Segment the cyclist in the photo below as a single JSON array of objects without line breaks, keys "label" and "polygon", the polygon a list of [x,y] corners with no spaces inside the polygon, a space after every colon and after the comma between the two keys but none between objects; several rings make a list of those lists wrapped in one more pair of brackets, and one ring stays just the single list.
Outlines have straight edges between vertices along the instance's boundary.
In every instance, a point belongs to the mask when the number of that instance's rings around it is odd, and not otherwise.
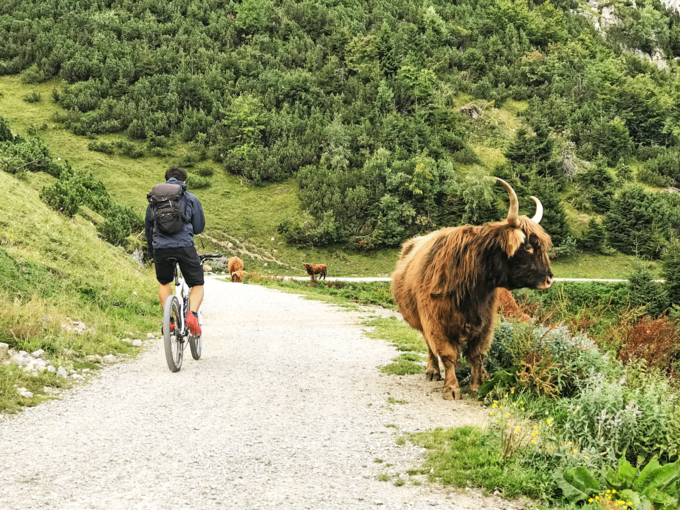
[{"label": "cyclist", "polygon": [[[201,335],[197,314],[204,295],[204,278],[202,266],[194,245],[194,235],[200,234],[205,229],[205,217],[201,203],[196,196],[186,191],[187,172],[183,168],[171,167],[165,173],[166,182],[155,186],[147,196],[149,203],[145,219],[145,232],[149,253],[155,264],[156,277],[159,283],[159,296],[162,308],[168,297],[173,293],[171,284],[174,278],[174,263],[169,260],[174,259],[179,263],[182,274],[187,284],[191,289],[189,299],[189,311],[186,322],[192,335]],[[174,331],[174,320],[169,327]]]}]

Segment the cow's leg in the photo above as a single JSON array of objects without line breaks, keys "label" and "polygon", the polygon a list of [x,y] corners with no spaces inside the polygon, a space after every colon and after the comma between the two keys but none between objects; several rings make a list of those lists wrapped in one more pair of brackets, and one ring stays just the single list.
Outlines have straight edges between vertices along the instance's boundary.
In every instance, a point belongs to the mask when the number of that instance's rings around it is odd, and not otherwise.
[{"label": "cow's leg", "polygon": [[488,375],[483,366],[484,358],[491,344],[493,337],[493,323],[490,323],[480,334],[470,339],[468,343],[468,347],[467,360],[471,367],[471,383],[470,388],[472,392],[477,392],[483,381]]},{"label": "cow's leg", "polygon": [[428,346],[428,361],[426,375],[426,381],[438,381],[442,380],[439,364],[439,360],[437,354]]},{"label": "cow's leg", "polygon": [[447,400],[461,400],[461,394],[458,381],[455,373],[460,355],[459,347],[449,342],[448,339],[444,339],[441,346],[440,352],[440,356],[445,369],[445,382],[443,392],[443,398]]}]

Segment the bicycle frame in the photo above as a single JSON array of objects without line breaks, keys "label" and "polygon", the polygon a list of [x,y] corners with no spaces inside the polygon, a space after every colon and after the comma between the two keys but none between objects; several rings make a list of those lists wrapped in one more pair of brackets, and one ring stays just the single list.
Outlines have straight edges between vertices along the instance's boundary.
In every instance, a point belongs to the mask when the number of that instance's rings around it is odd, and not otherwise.
[{"label": "bicycle frame", "polygon": [[[181,308],[181,316],[183,321],[182,330],[186,329],[186,318],[189,311],[189,300],[190,290],[181,274],[181,271],[178,263],[175,263],[175,294],[178,298]],[[202,326],[202,316],[201,307],[199,307],[198,314],[198,320],[199,326]],[[183,336],[187,336],[183,330],[182,332]]]}]

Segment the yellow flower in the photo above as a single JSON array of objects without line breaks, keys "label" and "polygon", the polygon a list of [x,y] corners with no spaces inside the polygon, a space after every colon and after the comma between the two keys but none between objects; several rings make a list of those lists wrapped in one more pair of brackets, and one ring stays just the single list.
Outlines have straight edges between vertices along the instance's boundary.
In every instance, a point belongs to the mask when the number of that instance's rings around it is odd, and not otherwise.
[{"label": "yellow flower", "polygon": [[523,401],[522,400],[518,403],[523,404]]},{"label": "yellow flower", "polygon": [[589,503],[593,503],[594,501],[594,499],[593,498],[589,498],[588,501]]},{"label": "yellow flower", "polygon": [[598,500],[601,498],[598,496],[597,495],[595,499]]},{"label": "yellow flower", "polygon": [[500,421],[497,419],[496,418],[495,423],[498,423]]},{"label": "yellow flower", "polygon": [[509,397],[508,396],[507,392],[505,395],[505,398]]},{"label": "yellow flower", "polygon": [[520,409],[523,411],[525,411],[525,408],[523,407]]},{"label": "yellow flower", "polygon": [[511,391],[512,394],[514,394],[514,388],[512,388]]},{"label": "yellow flower", "polygon": [[609,494],[611,493],[611,490],[606,490],[606,493]]},{"label": "yellow flower", "polygon": [[499,409],[503,409],[503,406],[500,406]]},{"label": "yellow flower", "polygon": [[510,414],[508,411],[505,416],[508,417],[510,416]]},{"label": "yellow flower", "polygon": [[534,425],[533,428],[536,429],[539,427],[536,425]]},{"label": "yellow flower", "polygon": [[550,425],[552,423],[552,419],[551,418],[547,418],[546,423]]},{"label": "yellow flower", "polygon": [[494,409],[498,406],[496,404],[493,404],[492,408]]},{"label": "yellow flower", "polygon": [[[616,494],[617,491],[616,490],[612,490],[612,494]],[[586,459],[588,458],[587,456]]]},{"label": "yellow flower", "polygon": [[532,438],[531,442],[532,444],[536,444],[536,440],[533,440]]},{"label": "yellow flower", "polygon": [[515,429],[518,433],[520,431],[520,427],[516,427]]},{"label": "yellow flower", "polygon": [[627,501],[627,505],[630,506],[634,505],[633,504],[633,502],[631,501]]},{"label": "yellow flower", "polygon": [[494,412],[492,411],[488,414],[493,415],[494,415]]},{"label": "yellow flower", "polygon": [[508,422],[507,425],[509,427],[512,425]]},{"label": "yellow flower", "polygon": [[570,441],[569,440],[568,445],[572,445],[572,442]]},{"label": "yellow flower", "polygon": [[[584,459],[588,460],[590,458],[588,456],[584,456]],[[610,492],[608,491],[607,491],[608,493]]]}]

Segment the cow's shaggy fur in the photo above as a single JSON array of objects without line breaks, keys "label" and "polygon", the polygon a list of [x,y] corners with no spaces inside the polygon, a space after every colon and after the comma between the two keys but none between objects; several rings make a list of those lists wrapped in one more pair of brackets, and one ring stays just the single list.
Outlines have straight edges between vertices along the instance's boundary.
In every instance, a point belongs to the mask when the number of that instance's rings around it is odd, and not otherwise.
[{"label": "cow's shaggy fur", "polygon": [[481,226],[465,226],[441,229],[426,236],[413,238],[404,244],[392,281],[392,292],[402,314],[409,325],[423,334],[428,346],[428,363],[426,377],[430,380],[441,380],[438,357],[445,367],[446,377],[443,395],[445,399],[460,399],[460,390],[455,374],[455,368],[459,361],[462,347],[466,344],[466,357],[471,366],[471,390],[476,391],[481,384],[484,374],[483,359],[491,343],[498,304],[498,288],[541,287],[551,273],[548,252],[551,247],[550,238],[538,224],[525,216],[519,216],[514,227],[506,220]]},{"label": "cow's shaggy fur", "polygon": [[327,274],[327,264],[310,264],[304,263],[305,271],[310,275],[313,282],[316,281],[315,274],[320,274],[320,280],[322,276],[325,281]]},{"label": "cow's shaggy fur", "polygon": [[511,292],[504,288],[499,288],[497,293],[499,308],[506,317],[515,318],[525,322],[531,322],[531,317],[522,311]]},{"label": "cow's shaggy fur", "polygon": [[237,257],[231,257],[228,262],[228,271],[231,276],[231,281],[237,283],[242,281],[244,265],[243,261]]}]

